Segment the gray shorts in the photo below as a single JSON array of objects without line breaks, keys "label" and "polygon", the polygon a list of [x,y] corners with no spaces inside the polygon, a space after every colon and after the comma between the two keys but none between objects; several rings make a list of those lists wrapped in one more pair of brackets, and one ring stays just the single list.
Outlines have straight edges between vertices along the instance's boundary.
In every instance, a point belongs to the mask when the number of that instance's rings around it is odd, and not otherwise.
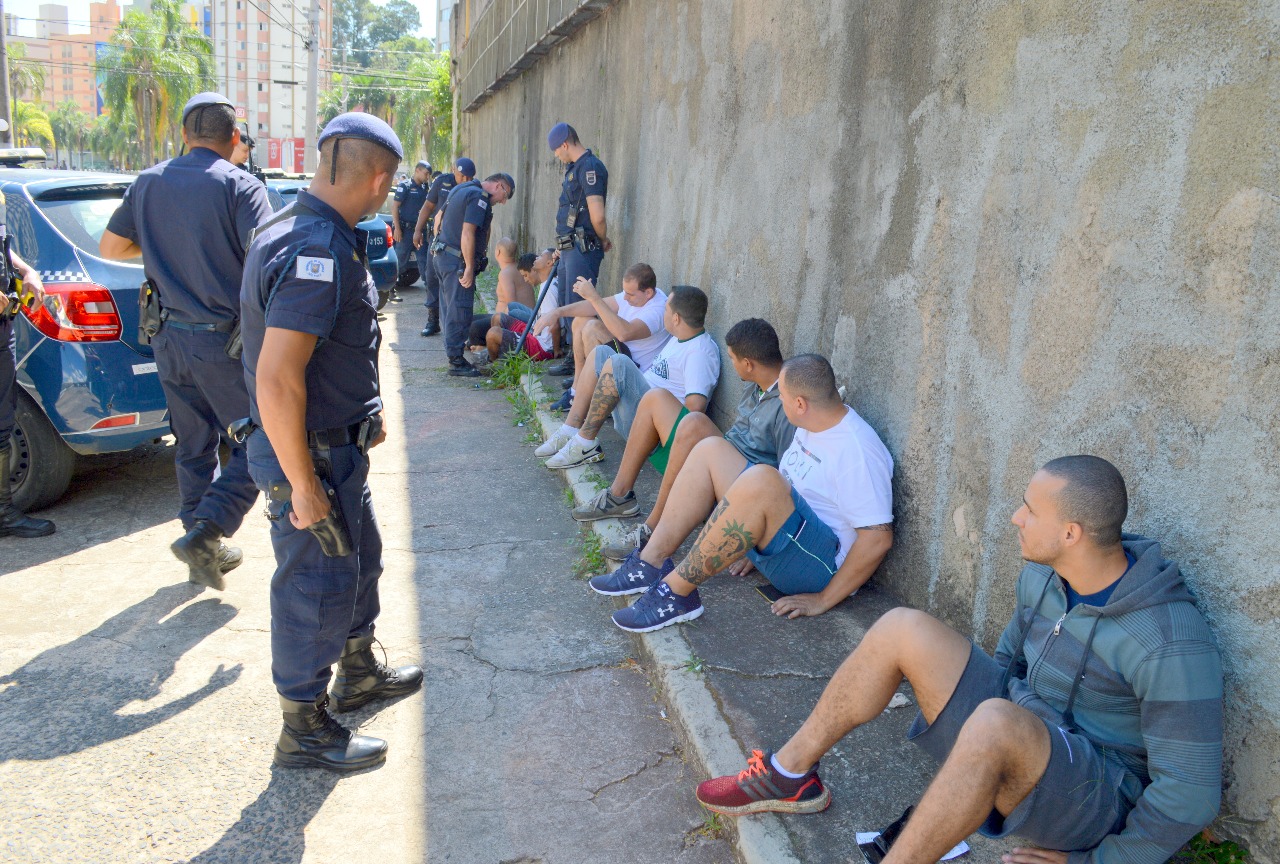
[{"label": "gray shorts", "polygon": [[[994,809],[978,832],[993,839],[1016,835],[1044,848],[1062,851],[1086,850],[1095,847],[1107,836],[1123,829],[1128,815],[1143,789],[1138,778],[1121,766],[1104,758],[1090,740],[1083,736],[1045,721],[1051,739],[1051,755],[1043,777],[1030,794],[1005,818]],[[940,763],[946,759],[966,721],[983,701],[993,698],[1006,698],[1000,687],[1004,670],[978,647],[972,645],[969,661],[948,703],[930,726],[919,713],[908,733],[908,738]]]},{"label": "gray shorts", "polygon": [[593,349],[594,365],[598,376],[606,360],[612,358],[612,369],[619,396],[619,400],[612,414],[615,428],[624,439],[628,437],[641,398],[651,387],[632,359],[617,352],[609,346],[601,345]]}]

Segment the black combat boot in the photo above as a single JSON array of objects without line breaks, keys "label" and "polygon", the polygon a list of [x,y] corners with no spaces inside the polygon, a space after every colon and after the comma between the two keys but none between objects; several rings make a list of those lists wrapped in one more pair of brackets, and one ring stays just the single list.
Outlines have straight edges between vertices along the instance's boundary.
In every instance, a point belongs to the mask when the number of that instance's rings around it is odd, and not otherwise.
[{"label": "black combat boot", "polygon": [[441,331],[438,308],[428,308],[428,318],[426,326],[422,329],[421,334],[424,338],[439,334]]},{"label": "black combat boot", "polygon": [[208,520],[198,520],[189,531],[171,545],[171,552],[189,567],[189,581],[221,591],[226,587],[223,574],[239,566],[243,558],[241,550],[220,543],[223,533],[218,526]]},{"label": "black combat boot", "polygon": [[328,694],[323,694],[313,702],[296,702],[280,697],[284,723],[274,756],[275,764],[284,767],[315,767],[342,773],[354,772],[382,764],[385,760],[388,747],[386,742],[377,738],[354,734],[337,722],[327,710]]},{"label": "black combat boot", "polygon": [[49,520],[29,517],[13,506],[10,482],[10,475],[12,460],[12,449],[7,441],[0,449],[0,537],[9,536],[28,538],[48,536],[56,532],[55,524]]},{"label": "black combat boot", "polygon": [[374,637],[370,634],[359,638],[349,638],[346,642],[343,655],[339,662],[332,693],[336,712],[346,712],[358,708],[373,700],[399,696],[416,691],[422,685],[423,673],[421,667],[414,665],[389,667],[375,660],[373,647]]}]

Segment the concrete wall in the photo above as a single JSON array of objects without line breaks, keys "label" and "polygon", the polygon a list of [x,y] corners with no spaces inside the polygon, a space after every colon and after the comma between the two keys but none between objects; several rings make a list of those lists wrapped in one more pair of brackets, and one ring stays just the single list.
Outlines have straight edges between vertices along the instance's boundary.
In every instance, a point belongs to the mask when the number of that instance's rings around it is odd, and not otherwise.
[{"label": "concrete wall", "polygon": [[[606,284],[637,259],[653,264],[662,283],[689,282],[709,290],[716,335],[744,316],[759,315],[775,323],[789,351],[818,350],[830,356],[857,409],[881,432],[896,459],[897,546],[876,578],[913,604],[930,608],[991,646],[1010,612],[1019,551],[1008,521],[1034,468],[1053,456],[1090,451],[1115,461],[1129,480],[1133,504],[1128,529],[1161,539],[1184,568],[1219,636],[1229,676],[1227,830],[1245,837],[1259,861],[1280,861],[1280,527],[1280,380],[1279,199],[1280,9],[1274,2],[1035,0],[809,2],[624,0],[460,123],[460,145],[483,171],[512,170],[520,185],[517,199],[496,212],[500,229],[531,244],[550,241],[561,170],[545,146],[545,132],[558,119],[570,120],[611,169],[608,216],[618,249],[606,258]],[[718,407],[730,409],[735,387],[722,387]]]}]

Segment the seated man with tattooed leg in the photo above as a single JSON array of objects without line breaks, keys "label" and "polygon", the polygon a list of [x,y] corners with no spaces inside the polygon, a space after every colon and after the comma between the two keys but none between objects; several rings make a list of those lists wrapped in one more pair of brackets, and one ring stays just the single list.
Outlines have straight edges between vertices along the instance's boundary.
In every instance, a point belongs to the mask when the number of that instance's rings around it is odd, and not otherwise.
[{"label": "seated man with tattooed leg", "polygon": [[[630,556],[616,572],[591,579],[591,587],[601,594],[645,593],[631,606],[613,613],[614,624],[630,632],[646,632],[699,617],[704,612],[696,587],[725,569],[738,576],[755,566],[784,596],[773,603],[772,612],[792,618],[822,614],[855,592],[869,579],[892,546],[892,458],[874,430],[840,399],[831,365],[820,355],[803,354],[784,363],[778,383],[783,410],[797,431],[777,467],[749,464],[743,454],[724,438],[709,438],[697,444],[676,479],[662,517],[645,547]],[[669,557],[705,518],[689,557],[676,566]]]}]

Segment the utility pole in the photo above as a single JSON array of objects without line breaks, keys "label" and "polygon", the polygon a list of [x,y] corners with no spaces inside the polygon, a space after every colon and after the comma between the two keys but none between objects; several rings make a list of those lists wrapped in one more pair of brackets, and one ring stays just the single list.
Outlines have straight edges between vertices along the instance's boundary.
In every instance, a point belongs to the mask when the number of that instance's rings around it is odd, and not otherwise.
[{"label": "utility pole", "polygon": [[348,109],[347,100],[347,47],[345,37],[342,44],[341,63],[341,67],[342,71],[341,76],[342,80],[341,101],[342,112],[346,113]]},{"label": "utility pole", "polygon": [[0,133],[0,142],[9,145],[14,141],[12,126],[12,118],[10,112],[10,85],[8,69],[7,38],[4,15],[3,0],[0,0],[0,107],[0,117],[5,123],[5,130]]},{"label": "utility pole", "polygon": [[305,116],[304,159],[304,170],[309,173],[315,173],[318,163],[318,155],[316,147],[318,116],[318,66],[320,45],[319,38],[319,0],[311,0],[309,17],[310,29],[307,87]]}]

